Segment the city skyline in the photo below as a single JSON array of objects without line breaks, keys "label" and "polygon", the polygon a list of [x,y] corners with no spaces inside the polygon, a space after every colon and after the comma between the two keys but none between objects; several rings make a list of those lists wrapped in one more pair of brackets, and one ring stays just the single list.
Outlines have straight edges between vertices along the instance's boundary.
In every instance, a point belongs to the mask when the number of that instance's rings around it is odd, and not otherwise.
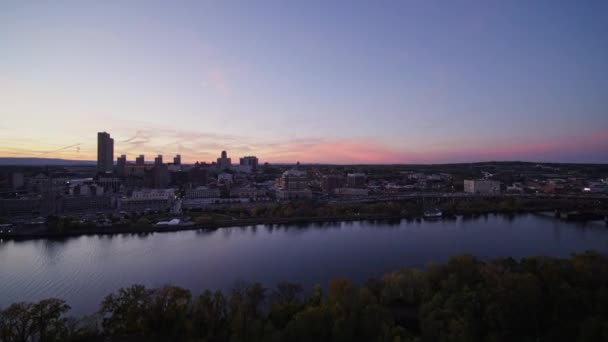
[{"label": "city skyline", "polygon": [[608,161],[608,115],[605,100],[608,96],[608,41],[608,24],[602,16],[608,9],[607,2],[559,3],[553,1],[523,2],[386,2],[381,5],[359,2],[326,2],[286,3],[263,0],[255,4],[186,2],[177,7],[173,3],[85,4],[63,1],[48,3],[9,1],[0,4],[0,49],[5,52],[0,67],[0,157],[30,157],[96,160],[96,132],[107,131],[115,138],[113,159],[125,153],[131,162],[142,153],[149,162],[157,155],[181,155],[182,162],[211,161],[224,149],[234,156],[257,155],[262,161],[348,164],[441,163],[507,160],[602,163]]}]

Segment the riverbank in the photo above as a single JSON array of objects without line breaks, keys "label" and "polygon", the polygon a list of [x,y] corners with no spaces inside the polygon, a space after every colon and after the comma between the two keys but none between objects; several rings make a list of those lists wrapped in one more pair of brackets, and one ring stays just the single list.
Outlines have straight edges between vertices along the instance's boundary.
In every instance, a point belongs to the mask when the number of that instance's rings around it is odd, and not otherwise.
[{"label": "riverbank", "polygon": [[[59,239],[78,236],[93,235],[138,234],[142,234],[196,230],[206,230],[210,231],[223,228],[236,227],[243,227],[259,225],[303,225],[345,222],[369,221],[422,220],[436,221],[441,220],[455,220],[459,216],[465,219],[470,219],[493,214],[510,216],[540,213],[566,221],[562,214],[539,210],[534,211],[497,211],[475,212],[447,212],[439,217],[424,217],[424,215],[397,215],[369,214],[363,215],[359,214],[327,217],[302,217],[280,218],[261,218],[229,219],[216,221],[203,224],[196,224],[191,221],[174,226],[168,225],[117,225],[102,227],[87,227],[63,232],[41,231],[21,232],[0,235],[0,239],[5,240],[55,239]],[[577,221],[597,220],[597,215],[592,215],[576,214]]]},{"label": "riverbank", "polygon": [[[212,230],[227,227],[262,225],[290,225],[328,223],[346,221],[424,219],[426,212],[442,212],[442,216],[428,219],[453,219],[457,216],[468,218],[490,214],[516,215],[529,213],[550,212],[557,218],[569,221],[583,221],[605,219],[608,214],[608,201],[588,201],[567,199],[491,198],[472,198],[460,199],[446,198],[432,202],[421,199],[360,204],[346,203],[327,203],[310,201],[278,203],[256,208],[234,207],[184,211],[181,215],[174,215],[164,212],[159,212],[148,214],[111,215],[84,222],[76,216],[48,216],[46,225],[35,227],[18,227],[0,232],[0,240],[17,240],[51,238],[61,238],[85,235],[131,234],[193,230]],[[182,223],[175,225],[156,225],[160,221],[168,221],[178,217]]]},{"label": "riverbank", "polygon": [[372,215],[367,215],[363,216],[351,216],[331,217],[315,218],[309,217],[279,218],[242,219],[218,221],[206,224],[188,224],[172,226],[164,225],[139,226],[135,225],[126,226],[119,225],[107,227],[95,227],[73,230],[65,232],[27,232],[1,235],[1,239],[10,240],[45,239],[62,238],[86,235],[142,234],[160,232],[168,232],[198,230],[212,230],[231,227],[242,227],[258,225],[287,225],[310,224],[329,223],[353,221],[384,220],[399,220],[409,218],[402,216]]}]

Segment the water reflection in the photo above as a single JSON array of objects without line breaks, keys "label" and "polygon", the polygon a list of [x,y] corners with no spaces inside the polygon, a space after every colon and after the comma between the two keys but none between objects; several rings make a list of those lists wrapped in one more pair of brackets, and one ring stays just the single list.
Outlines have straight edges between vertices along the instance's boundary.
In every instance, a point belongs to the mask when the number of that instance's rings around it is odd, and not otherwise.
[{"label": "water reflection", "polygon": [[0,306],[17,301],[37,300],[48,297],[57,296],[67,299],[76,314],[94,312],[102,297],[120,287],[138,283],[150,286],[158,286],[169,282],[192,289],[195,294],[204,289],[227,289],[237,280],[258,281],[270,287],[282,280],[297,282],[309,288],[317,283],[324,284],[335,276],[348,277],[361,282],[389,271],[405,267],[422,267],[430,262],[443,262],[451,255],[467,253],[489,258],[511,256],[518,258],[530,255],[567,256],[571,253],[592,249],[608,253],[608,231],[604,222],[568,223],[556,220],[551,213],[540,215],[515,214],[506,216],[492,214],[477,217],[465,216],[441,220],[368,220],[360,222],[326,222],[262,225],[217,229],[203,229],[180,232],[146,233],[73,237],[62,239],[23,241],[3,241],[0,247]]}]

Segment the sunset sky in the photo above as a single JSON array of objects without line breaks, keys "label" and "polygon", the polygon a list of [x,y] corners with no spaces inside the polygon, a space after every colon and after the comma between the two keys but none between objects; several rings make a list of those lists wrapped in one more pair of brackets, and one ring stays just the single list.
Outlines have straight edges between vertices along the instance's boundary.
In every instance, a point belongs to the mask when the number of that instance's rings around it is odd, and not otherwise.
[{"label": "sunset sky", "polygon": [[115,140],[115,155],[126,153],[130,160],[143,153],[150,161],[156,153],[169,157],[178,152],[186,162],[214,160],[223,149],[232,157],[257,154],[261,162],[346,163],[435,163],[504,160],[575,162],[608,162],[608,1],[493,1],[334,1],[44,1],[0,0],[0,157],[35,157],[95,160],[97,131],[108,131]]}]

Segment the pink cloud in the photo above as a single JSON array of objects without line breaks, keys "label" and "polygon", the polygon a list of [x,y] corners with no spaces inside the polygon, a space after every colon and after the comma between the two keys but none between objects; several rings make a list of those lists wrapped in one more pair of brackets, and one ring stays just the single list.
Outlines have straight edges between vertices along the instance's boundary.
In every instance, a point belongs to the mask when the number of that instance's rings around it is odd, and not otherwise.
[{"label": "pink cloud", "polygon": [[282,145],[269,156],[268,160],[276,162],[293,162],[298,161],[311,163],[385,163],[394,160],[403,159],[401,154],[385,145],[376,142],[360,140],[350,140],[348,141],[321,141],[310,143],[305,143],[299,142]]},{"label": "pink cloud", "polygon": [[489,144],[477,147],[460,147],[457,143],[447,148],[431,150],[425,152],[407,151],[371,140],[363,140],[335,141],[323,140],[312,143],[287,143],[280,148],[268,151],[269,155],[268,160],[278,162],[287,162],[334,163],[340,164],[351,163],[367,163],[371,164],[388,163],[433,163],[466,162],[497,160],[552,161],[570,161],[574,162],[589,161],[600,156],[608,156],[608,133],[603,131],[581,136],[574,136],[546,141],[528,142],[513,144]]}]

